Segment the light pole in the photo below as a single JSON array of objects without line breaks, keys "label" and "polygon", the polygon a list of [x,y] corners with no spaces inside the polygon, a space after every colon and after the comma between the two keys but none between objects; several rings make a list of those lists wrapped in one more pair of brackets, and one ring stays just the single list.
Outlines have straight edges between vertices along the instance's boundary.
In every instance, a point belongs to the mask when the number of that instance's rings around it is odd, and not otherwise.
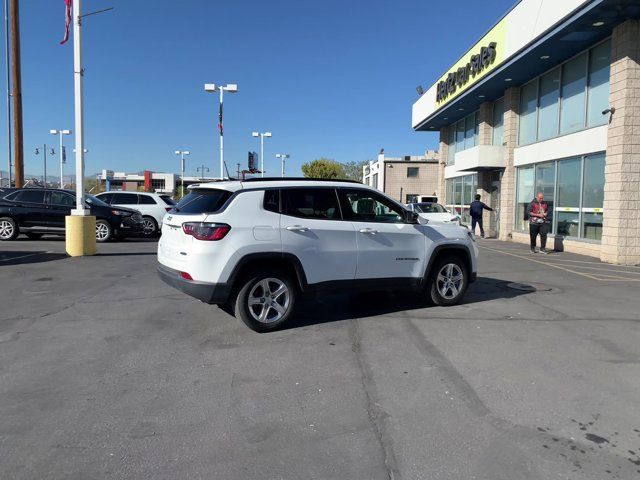
[{"label": "light pole", "polygon": [[184,182],[185,160],[185,155],[190,155],[189,151],[176,150],[174,154],[182,156],[181,157],[181,194],[180,198],[184,197]]},{"label": "light pole", "polygon": [[62,189],[64,184],[63,181],[63,167],[66,160],[66,156],[63,143],[63,135],[69,135],[73,132],[70,130],[61,130],[51,129],[50,134],[59,136],[59,141],[60,163],[60,188]]},{"label": "light pole", "polygon": [[205,179],[204,175],[205,171],[208,172],[210,171],[208,167],[205,167],[204,163],[202,166],[197,168],[197,172],[201,172],[202,175],[201,176],[202,181],[206,180]]},{"label": "light pole", "polygon": [[281,160],[281,176],[284,177],[285,177],[285,161],[287,158],[291,158],[289,154],[276,154],[275,156]]},{"label": "light pole", "polygon": [[[47,186],[47,146],[45,143],[42,149],[43,153],[44,167],[44,188],[48,187]],[[39,155],[40,153],[39,148],[38,146],[35,150],[35,155]],[[55,155],[53,148],[51,148],[50,154]]]},{"label": "light pole", "polygon": [[261,176],[264,177],[264,139],[265,137],[269,138],[273,136],[271,132],[252,132],[252,136],[255,137],[260,137],[260,147],[261,151],[260,155],[261,167]]},{"label": "light pole", "polygon": [[219,121],[218,126],[220,137],[220,180],[224,180],[224,154],[223,109],[223,104],[224,92],[235,93],[239,92],[237,84],[228,84],[224,86],[220,85],[216,86],[216,84],[205,84],[204,89],[207,92],[211,93],[219,91]]},{"label": "light pole", "polygon": [[10,74],[9,31],[9,9],[8,0],[5,0],[4,4],[5,14],[5,48],[6,70],[6,83],[7,91],[6,90],[7,97],[7,127],[8,141],[7,145],[8,149],[8,175],[9,181],[8,186],[11,187],[12,171],[12,141],[11,118],[11,89]]}]

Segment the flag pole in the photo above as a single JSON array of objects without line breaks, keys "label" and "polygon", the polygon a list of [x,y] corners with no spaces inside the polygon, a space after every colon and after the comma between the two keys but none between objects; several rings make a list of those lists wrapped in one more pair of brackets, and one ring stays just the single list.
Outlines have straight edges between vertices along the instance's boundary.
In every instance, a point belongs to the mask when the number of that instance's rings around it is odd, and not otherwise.
[{"label": "flag pole", "polygon": [[81,0],[73,0],[72,7],[74,58],[74,96],[75,130],[76,192],[76,208],[71,211],[71,215],[65,218],[65,234],[66,252],[71,256],[79,256],[94,255],[96,251],[96,218],[90,215],[90,209],[86,208],[84,200],[84,157],[85,151],[84,142],[83,77],[81,25],[82,20],[81,7]]},{"label": "flag pole", "polygon": [[81,0],[73,0],[73,28],[74,60],[74,93],[75,115],[75,139],[76,153],[75,157],[76,167],[76,208],[71,215],[84,216],[89,215],[89,210],[85,209],[84,200],[84,130],[83,81],[82,50],[81,25]]}]

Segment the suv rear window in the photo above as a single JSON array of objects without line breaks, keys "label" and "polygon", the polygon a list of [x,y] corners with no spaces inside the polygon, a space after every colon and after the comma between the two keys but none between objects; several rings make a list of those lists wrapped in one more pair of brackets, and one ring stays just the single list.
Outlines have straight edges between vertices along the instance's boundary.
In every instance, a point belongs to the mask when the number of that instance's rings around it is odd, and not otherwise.
[{"label": "suv rear window", "polygon": [[222,207],[226,200],[230,197],[232,193],[226,190],[204,189],[197,189],[192,191],[183,198],[178,203],[175,207],[175,210],[180,213],[215,213]]}]

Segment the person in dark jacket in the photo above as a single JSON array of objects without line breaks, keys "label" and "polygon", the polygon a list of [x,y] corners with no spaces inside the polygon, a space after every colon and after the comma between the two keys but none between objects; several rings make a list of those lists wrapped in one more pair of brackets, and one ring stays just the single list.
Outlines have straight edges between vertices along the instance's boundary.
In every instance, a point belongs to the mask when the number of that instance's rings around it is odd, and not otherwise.
[{"label": "person in dark jacket", "polygon": [[487,205],[480,201],[481,196],[477,194],[474,201],[470,204],[470,213],[472,225],[472,231],[475,235],[476,223],[479,227],[481,236],[483,239],[485,235],[483,227],[483,210],[493,211],[493,209],[487,206]]},{"label": "person in dark jacket", "polygon": [[547,254],[546,246],[547,238],[551,221],[551,216],[547,202],[545,202],[543,193],[538,193],[529,205],[527,209],[527,215],[529,220],[530,240],[530,248],[532,254],[536,253],[536,246],[537,236],[540,235],[540,253]]}]

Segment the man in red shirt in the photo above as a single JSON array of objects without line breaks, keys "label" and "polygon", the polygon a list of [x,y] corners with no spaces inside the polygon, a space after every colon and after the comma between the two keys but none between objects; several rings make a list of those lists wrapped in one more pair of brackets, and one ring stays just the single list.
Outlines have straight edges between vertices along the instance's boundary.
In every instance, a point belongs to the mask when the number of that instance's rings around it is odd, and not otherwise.
[{"label": "man in red shirt", "polygon": [[548,204],[544,200],[544,196],[541,192],[536,195],[536,197],[529,205],[527,209],[527,213],[529,221],[530,239],[530,244],[531,254],[536,253],[536,242],[538,234],[540,235],[540,253],[547,254],[546,246],[547,236],[551,221],[551,215],[549,212]]}]

